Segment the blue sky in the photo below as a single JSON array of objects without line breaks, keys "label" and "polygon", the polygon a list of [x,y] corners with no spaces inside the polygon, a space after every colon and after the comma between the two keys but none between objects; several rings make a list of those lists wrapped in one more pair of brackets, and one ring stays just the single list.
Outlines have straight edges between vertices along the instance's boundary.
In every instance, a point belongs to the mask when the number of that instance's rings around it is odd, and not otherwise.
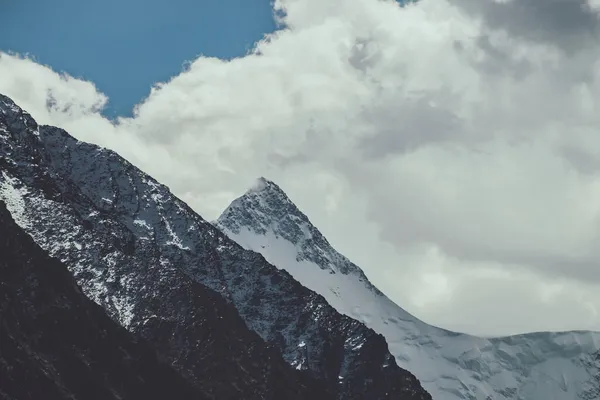
[{"label": "blue sky", "polygon": [[0,27],[0,50],[8,52],[28,53],[41,63],[74,76],[93,81],[100,90],[109,96],[110,102],[105,112],[106,116],[129,115],[134,105],[147,95],[153,83],[167,80],[181,71],[183,63],[200,55],[230,58],[243,55],[265,34],[276,30],[270,0],[105,0],[98,2],[75,0],[0,0],[3,9]]}]

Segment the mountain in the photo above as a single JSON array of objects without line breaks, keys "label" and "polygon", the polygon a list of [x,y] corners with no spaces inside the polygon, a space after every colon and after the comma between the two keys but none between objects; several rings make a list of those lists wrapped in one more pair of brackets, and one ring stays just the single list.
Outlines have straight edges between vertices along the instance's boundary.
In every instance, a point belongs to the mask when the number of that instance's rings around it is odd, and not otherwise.
[{"label": "mountain", "polygon": [[151,399],[200,399],[204,398],[170,367],[160,362],[154,350],[111,320],[101,308],[86,297],[77,286],[67,268],[57,260],[49,257],[12,219],[3,202],[0,203],[0,398],[7,399]]},{"label": "mountain", "polygon": [[245,248],[259,252],[270,262],[288,272],[302,284],[320,294],[338,311],[363,323],[385,337],[398,364],[414,373],[434,399],[466,399],[581,400],[600,399],[600,332],[535,333],[494,339],[488,339],[452,332],[426,324],[399,307],[370,283],[361,269],[335,250],[318,230],[275,183],[261,177],[253,188],[236,200],[225,210],[215,224]]},{"label": "mountain", "polygon": [[[112,152],[77,141],[59,129],[38,126],[30,116],[5,97],[0,99],[0,195],[18,224],[45,250],[65,264],[87,296],[102,306],[116,322],[152,344],[159,354],[208,397],[219,399],[303,399],[308,397],[333,398],[321,384],[306,374],[301,374],[286,363],[279,352],[250,330],[233,305],[217,292],[191,278],[183,269],[182,248],[171,242],[178,229],[200,229],[207,224],[200,220],[183,224],[179,217],[185,206],[168,199],[168,191]],[[203,237],[194,237],[206,258],[196,262],[194,268],[204,268],[203,264],[218,256]],[[173,219],[164,218],[162,212],[173,213]],[[150,225],[147,221],[155,221],[156,233]]]},{"label": "mountain", "polygon": [[33,118],[5,96],[0,96],[0,195],[18,224],[45,250],[65,264],[87,296],[103,307],[116,322],[152,343],[160,355],[205,393],[215,398],[274,399],[338,398],[343,399],[431,399],[412,373],[398,367],[383,337],[359,322],[338,313],[321,296],[302,286],[287,273],[269,264],[260,254],[244,249],[197,214],[162,185],[113,152],[77,140],[59,128],[37,125]]}]

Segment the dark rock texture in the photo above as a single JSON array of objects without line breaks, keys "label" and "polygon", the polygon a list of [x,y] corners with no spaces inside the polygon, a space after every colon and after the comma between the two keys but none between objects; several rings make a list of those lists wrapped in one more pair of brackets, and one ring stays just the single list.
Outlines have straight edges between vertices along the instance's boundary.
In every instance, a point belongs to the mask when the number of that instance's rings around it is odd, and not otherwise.
[{"label": "dark rock texture", "polygon": [[109,318],[103,309],[87,298],[77,286],[71,274],[58,260],[51,258],[33,242],[32,238],[14,223],[4,204],[0,200],[0,398],[24,400],[29,399],[204,399],[201,395],[172,368],[160,362],[151,346],[136,338]]},{"label": "dark rock texture", "polygon": [[[166,188],[113,152],[77,140],[58,128],[37,125],[33,119],[6,97],[0,97],[0,199],[4,198],[16,220],[40,246],[65,263],[86,295],[105,308],[111,317],[129,330],[147,339],[180,371],[209,393],[232,397],[237,390],[244,395],[237,398],[327,398],[330,394],[341,399],[430,399],[413,374],[398,367],[383,337],[356,321],[339,314],[320,296],[302,286],[289,275],[266,262],[259,254],[245,250],[193,211]],[[232,375],[231,392],[221,386],[218,379],[204,379],[211,374],[225,374]],[[323,381],[327,394],[318,384]]]}]

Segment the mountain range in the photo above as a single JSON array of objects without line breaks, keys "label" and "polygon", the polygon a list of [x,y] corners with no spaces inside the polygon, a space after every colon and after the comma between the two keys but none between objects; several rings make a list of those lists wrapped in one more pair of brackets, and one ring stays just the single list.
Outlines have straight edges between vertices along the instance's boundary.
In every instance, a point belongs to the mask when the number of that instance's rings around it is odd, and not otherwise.
[{"label": "mountain range", "polygon": [[[8,97],[0,95],[0,197],[10,215],[0,213],[2,225],[20,234],[8,246],[36,249],[35,262],[22,261],[10,264],[11,272],[24,268],[20,279],[1,283],[11,288],[11,300],[4,301],[0,317],[18,341],[0,341],[0,372],[0,396],[8,385],[21,359],[31,360],[33,371],[47,371],[37,360],[51,354],[59,366],[103,343],[79,342],[66,353],[47,353],[47,348],[30,347],[20,358],[10,357],[10,349],[37,345],[39,337],[61,342],[56,330],[70,328],[49,326],[29,313],[32,308],[44,311],[43,301],[35,300],[38,282],[71,281],[71,297],[96,313],[64,305],[60,319],[71,313],[81,331],[97,319],[120,335],[113,344],[128,349],[123,364],[137,380],[157,379],[155,371],[165,369],[165,391],[178,380],[183,393],[169,398],[256,399],[463,399],[590,400],[600,398],[600,333],[588,332],[539,333],[487,340],[426,325],[395,304],[374,286],[359,267],[337,252],[277,185],[261,177],[249,192],[233,202],[215,223],[208,222],[159,183],[114,152],[76,139],[60,128],[39,124]],[[92,362],[91,376],[106,390],[114,390],[111,372]],[[140,398],[136,391],[153,387],[141,385],[139,389],[123,389],[116,398]],[[138,363],[126,364],[139,355],[150,360],[150,371],[140,371]],[[59,385],[57,374],[45,376]],[[52,296],[49,301],[61,305],[62,300]],[[46,264],[54,265],[54,270],[43,270]],[[30,325],[29,332],[15,328]],[[42,379],[38,372],[31,379]],[[69,391],[58,392],[69,398]]]},{"label": "mountain range", "polygon": [[385,337],[398,364],[414,373],[434,399],[488,399],[559,400],[600,399],[600,332],[545,332],[490,339],[448,331],[425,323],[407,312],[393,302],[370,282],[360,268],[335,250],[321,233],[276,184],[261,177],[250,190],[231,204],[215,223],[233,239],[246,248],[260,253],[270,262],[289,273],[302,284],[320,294],[339,312],[363,323]]},{"label": "mountain range", "polygon": [[268,263],[260,254],[244,249],[174,196],[169,190],[113,152],[77,140],[61,129],[38,125],[33,118],[5,95],[0,100],[0,199],[4,200],[15,221],[43,249],[66,265],[85,295],[104,308],[109,316],[130,332],[152,344],[160,357],[168,362],[189,382],[208,397],[219,399],[302,399],[309,398],[370,399],[431,399],[411,373],[397,366],[384,338],[361,323],[337,312],[323,297],[304,287],[289,275]]}]

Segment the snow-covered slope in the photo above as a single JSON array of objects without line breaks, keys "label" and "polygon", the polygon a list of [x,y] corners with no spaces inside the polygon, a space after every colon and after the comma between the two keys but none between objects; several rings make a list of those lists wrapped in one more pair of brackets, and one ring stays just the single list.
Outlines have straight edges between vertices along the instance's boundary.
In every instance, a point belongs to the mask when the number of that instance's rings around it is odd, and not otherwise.
[{"label": "snow-covered slope", "polygon": [[87,296],[106,309],[109,315],[130,331],[148,339],[166,360],[209,395],[217,399],[370,399],[426,400],[431,398],[411,373],[398,367],[383,337],[360,323],[337,312],[319,295],[301,285],[288,274],[271,265],[259,254],[242,248],[173,195],[169,190],[113,152],[77,140],[61,129],[37,125],[33,118],[5,96],[0,95],[0,194],[18,225],[31,236],[39,246],[65,264]]},{"label": "snow-covered slope", "polygon": [[600,332],[537,333],[494,339],[486,339],[448,331],[424,323],[401,308],[374,287],[358,267],[336,251],[276,184],[261,177],[252,189],[229,206],[215,224],[244,247],[260,253],[271,263],[287,271],[302,284],[322,295],[338,311],[360,321],[385,337],[398,364],[414,373],[435,399],[446,400],[462,399],[583,400],[600,399]]}]

